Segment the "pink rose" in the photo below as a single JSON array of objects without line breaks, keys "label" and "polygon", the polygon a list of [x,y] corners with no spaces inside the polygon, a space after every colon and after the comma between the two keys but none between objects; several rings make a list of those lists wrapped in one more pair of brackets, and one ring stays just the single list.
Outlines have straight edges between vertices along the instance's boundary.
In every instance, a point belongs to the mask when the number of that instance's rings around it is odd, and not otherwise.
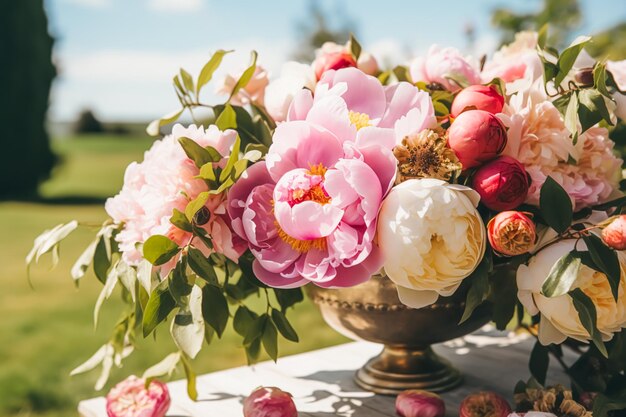
[{"label": "pink rose", "polygon": [[461,404],[459,412],[459,417],[506,417],[513,411],[505,398],[494,392],[478,392],[480,393],[471,394],[465,398]]},{"label": "pink rose", "polygon": [[406,390],[398,395],[395,402],[396,414],[401,417],[443,417],[445,414],[445,404],[441,397],[436,394],[421,390]]},{"label": "pink rose", "polygon": [[505,148],[507,141],[507,135],[504,126],[496,116],[484,110],[470,110],[462,113],[456,118],[448,130],[448,144],[454,151],[463,166],[464,170],[479,166],[483,163],[493,159],[499,155]]},{"label": "pink rose", "polygon": [[512,210],[522,204],[527,197],[529,185],[528,175],[522,165],[516,160],[508,156],[501,156],[478,169],[474,175],[472,182],[472,187],[481,195],[481,203],[490,209],[496,211]]},{"label": "pink rose", "polygon": [[535,244],[536,236],[535,225],[531,219],[523,213],[516,211],[505,211],[498,214],[490,220],[487,226],[488,232],[488,239],[493,249],[498,253],[505,256],[515,256],[529,252]]},{"label": "pink rose", "polygon": [[626,250],[626,215],[619,215],[607,226],[602,230],[602,238],[605,244],[610,247],[617,250]]},{"label": "pink rose", "polygon": [[243,402],[243,413],[244,417],[297,417],[298,414],[294,403],[291,394],[274,387],[259,387],[250,394]]},{"label": "pink rose", "polygon": [[315,60],[313,64],[315,71],[316,77],[318,80],[322,77],[323,73],[329,70],[336,70],[351,67],[355,67],[358,65],[349,51],[341,51],[339,52],[335,52],[322,55]]},{"label": "pink rose", "polygon": [[446,90],[454,92],[460,89],[464,85],[471,85],[481,83],[480,74],[477,65],[461,55],[461,54],[456,48],[441,48],[434,44],[429,50],[426,56],[417,58],[410,64],[410,74],[413,81],[416,82],[422,81],[428,83],[437,83],[442,85]]},{"label": "pink rose", "polygon": [[502,111],[504,104],[504,98],[493,85],[486,86],[482,85],[473,85],[461,90],[454,99],[451,110],[451,116],[455,118],[467,109],[476,109],[486,111],[492,114],[496,114]]},{"label": "pink rose", "polygon": [[131,376],[114,386],[106,397],[106,409],[108,417],[164,417],[171,403],[167,386],[161,382],[154,379],[146,390],[145,385],[145,380],[135,376]]}]

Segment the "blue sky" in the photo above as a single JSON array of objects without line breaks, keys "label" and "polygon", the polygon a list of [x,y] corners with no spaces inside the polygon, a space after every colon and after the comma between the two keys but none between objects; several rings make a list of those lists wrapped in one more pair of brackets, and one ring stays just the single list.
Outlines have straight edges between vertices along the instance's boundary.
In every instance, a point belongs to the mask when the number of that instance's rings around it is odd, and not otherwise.
[{"label": "blue sky", "polygon": [[[275,75],[297,45],[297,24],[307,18],[307,0],[252,1],[182,0],[46,0],[51,32],[56,39],[55,54],[59,75],[53,88],[50,116],[52,120],[73,120],[81,108],[91,108],[104,120],[149,120],[175,109],[177,102],[169,81],[181,65],[195,74],[214,50],[221,48],[238,50],[225,63],[224,70],[233,70],[244,66],[251,48],[259,51],[261,63]],[[470,23],[475,27],[477,40],[471,53],[475,55],[492,52],[499,38],[490,25],[491,10],[501,5],[518,10],[530,10],[540,7],[541,0],[502,1],[498,0],[429,0],[343,0],[340,8],[334,0],[320,0],[325,9],[333,13],[346,13],[356,24],[356,31],[363,46],[385,60],[398,63],[410,56],[422,53],[433,43],[467,49],[463,28]],[[592,33],[626,19],[626,0],[581,0],[585,18],[579,33]]]}]

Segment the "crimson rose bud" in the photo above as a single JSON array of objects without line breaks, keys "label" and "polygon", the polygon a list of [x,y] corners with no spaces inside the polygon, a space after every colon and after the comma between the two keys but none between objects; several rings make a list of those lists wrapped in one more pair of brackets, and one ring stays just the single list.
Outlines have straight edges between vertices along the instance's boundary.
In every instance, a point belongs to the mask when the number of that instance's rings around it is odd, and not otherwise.
[{"label": "crimson rose bud", "polygon": [[610,247],[617,250],[626,250],[626,215],[619,215],[607,226],[602,230],[602,238],[605,244]]},{"label": "crimson rose bud", "polygon": [[484,163],[497,157],[505,148],[507,141],[507,136],[505,128],[499,119],[489,112],[482,110],[469,110],[460,114],[454,121],[448,130],[448,143],[450,147],[455,153],[462,165],[464,170],[482,165]]},{"label": "crimson rose bud", "polygon": [[493,249],[498,253],[505,256],[514,256],[526,253],[530,251],[534,245],[536,238],[536,232],[535,225],[531,219],[523,213],[516,211],[505,211],[499,213],[493,218],[489,222],[487,226],[488,232],[488,239]]},{"label": "crimson rose bud", "polygon": [[445,413],[445,405],[441,397],[433,393],[421,390],[405,390],[397,396],[395,406],[397,415],[401,417],[444,417]]},{"label": "crimson rose bud", "polygon": [[471,394],[464,399],[460,407],[459,417],[507,417],[512,411],[510,406],[506,399],[500,395],[494,392],[480,392],[475,394]]},{"label": "crimson rose bud", "polygon": [[452,104],[451,111],[451,116],[455,118],[461,114],[466,109],[476,109],[486,111],[492,114],[500,113],[504,105],[504,98],[493,85],[488,86],[480,85],[472,85],[460,91],[455,98]]},{"label": "crimson rose bud", "polygon": [[521,163],[509,156],[501,156],[478,169],[474,175],[472,182],[472,186],[480,195],[482,204],[494,211],[502,211],[511,210],[522,204],[526,199],[528,193],[529,183],[528,175]]},{"label": "crimson rose bud", "polygon": [[314,68],[317,80],[319,80],[323,74],[325,72],[329,70],[338,70],[344,68],[358,66],[351,53],[343,51],[345,52],[334,52],[323,55],[316,59],[314,63]]},{"label": "crimson rose bud", "polygon": [[244,417],[297,417],[298,414],[294,403],[291,394],[274,387],[259,387],[250,394],[243,402],[243,411]]}]

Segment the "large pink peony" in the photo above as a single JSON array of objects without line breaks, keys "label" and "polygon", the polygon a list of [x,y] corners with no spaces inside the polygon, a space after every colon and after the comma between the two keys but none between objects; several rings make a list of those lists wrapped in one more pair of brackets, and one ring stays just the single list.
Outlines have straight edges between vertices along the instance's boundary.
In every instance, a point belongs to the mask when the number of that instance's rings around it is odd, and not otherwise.
[{"label": "large pink peony", "polygon": [[307,117],[315,102],[323,99],[328,96],[340,96],[345,103],[349,112],[349,120],[357,128],[372,126],[395,129],[396,144],[400,143],[404,137],[435,126],[436,120],[433,105],[429,95],[406,82],[402,82],[384,87],[378,79],[355,68],[344,68],[336,71],[331,70],[324,73],[317,86],[314,95],[309,90],[302,90],[294,98],[289,111],[288,120],[303,120]]},{"label": "large pink peony", "polygon": [[164,417],[170,406],[171,401],[167,385],[157,380],[153,380],[146,389],[146,381],[133,375],[113,387],[106,397],[106,411],[108,417]]},{"label": "large pink peony", "polygon": [[[187,128],[180,125],[175,125],[171,134],[158,141],[145,153],[143,162],[130,164],[126,170],[123,187],[119,194],[107,200],[105,209],[115,222],[124,224],[123,230],[116,236],[124,261],[131,265],[137,265],[142,259],[141,244],[151,236],[158,234],[165,235],[179,245],[186,245],[192,237],[191,233],[179,229],[169,222],[174,208],[184,212],[187,203],[209,188],[202,179],[194,178],[200,173],[193,161],[187,157],[178,141],[179,137],[188,137],[202,146],[213,146],[223,155],[227,155],[236,137],[236,132],[232,130],[222,132],[215,126],[210,126],[206,129],[192,125]],[[201,226],[211,235],[217,252],[221,253],[236,261],[243,251],[241,240],[230,231],[224,195],[217,195],[209,198],[206,205],[211,215],[208,222]],[[175,259],[161,267],[161,274],[165,275],[173,265]],[[194,245],[209,255],[210,251],[199,241],[194,241]]]},{"label": "large pink peony", "polygon": [[468,85],[480,84],[481,80],[477,62],[470,58],[464,57],[457,49],[449,47],[443,49],[437,45],[432,45],[425,56],[416,58],[410,65],[410,71],[411,79],[415,82],[437,83],[444,87],[446,90],[454,92]]},{"label": "large pink peony", "polygon": [[374,238],[378,213],[382,200],[394,182],[397,162],[391,151],[394,141],[393,130],[368,126],[358,129],[350,120],[348,105],[341,97],[331,95],[315,102],[305,119],[283,123],[276,129],[266,161],[258,163],[249,168],[230,191],[228,209],[235,232],[248,242],[251,251],[256,259],[253,266],[255,274],[261,281],[273,287],[292,288],[311,282],[324,287],[345,287],[363,282],[380,269],[382,262]]}]

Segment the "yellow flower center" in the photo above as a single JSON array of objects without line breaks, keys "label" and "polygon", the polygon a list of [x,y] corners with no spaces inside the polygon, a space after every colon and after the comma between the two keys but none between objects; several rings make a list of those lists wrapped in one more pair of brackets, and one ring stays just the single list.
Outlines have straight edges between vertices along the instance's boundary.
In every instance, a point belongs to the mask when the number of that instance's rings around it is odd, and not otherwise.
[{"label": "yellow flower center", "polygon": [[349,115],[350,123],[354,125],[357,129],[358,130],[364,127],[370,126],[370,119],[368,115],[364,113],[355,112],[353,111],[349,111]]}]

